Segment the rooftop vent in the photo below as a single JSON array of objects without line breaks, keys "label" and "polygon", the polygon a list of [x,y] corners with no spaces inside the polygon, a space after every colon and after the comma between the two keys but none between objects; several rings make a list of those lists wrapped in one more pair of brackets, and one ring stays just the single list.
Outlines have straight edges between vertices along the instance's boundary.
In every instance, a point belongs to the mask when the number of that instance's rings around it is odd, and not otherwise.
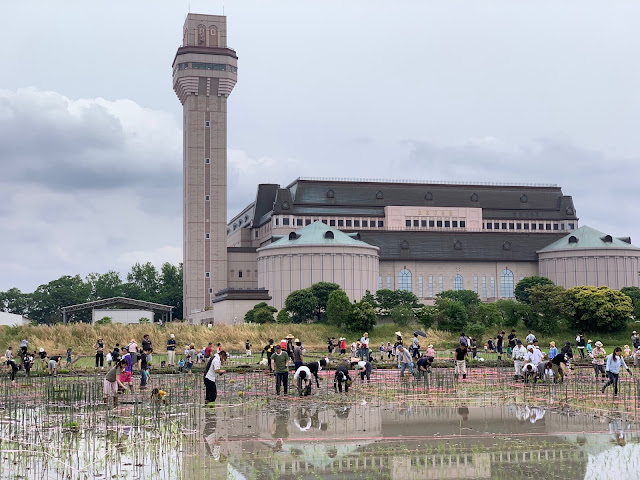
[{"label": "rooftop vent", "polygon": [[409,243],[405,240],[403,240],[400,245],[401,249],[404,250],[408,250],[409,248]]},{"label": "rooftop vent", "polygon": [[470,198],[471,201],[473,202],[477,202],[478,200],[478,195],[475,193],[473,193]]},{"label": "rooftop vent", "polygon": [[326,197],[329,198],[334,198],[335,196],[335,194],[333,190],[331,189],[326,192]]},{"label": "rooftop vent", "polygon": [[377,191],[376,194],[376,199],[383,199],[384,197],[384,195],[382,191]]},{"label": "rooftop vent", "polygon": [[579,239],[575,236],[571,235],[573,236],[570,236],[568,241],[570,244],[574,244],[579,242]]},{"label": "rooftop vent", "polygon": [[298,237],[298,235],[294,232],[290,232],[289,235],[289,240],[296,240]]},{"label": "rooftop vent", "polygon": [[431,192],[427,192],[425,195],[425,200],[429,201],[433,200],[433,194]]},{"label": "rooftop vent", "polygon": [[458,240],[457,239],[454,243],[454,249],[457,250],[462,250],[462,243]]},{"label": "rooftop vent", "polygon": [[628,244],[631,244],[631,238],[629,237],[618,237],[619,240]]},{"label": "rooftop vent", "polygon": [[334,233],[331,231],[326,231],[324,235],[324,238],[327,239],[334,239]]},{"label": "rooftop vent", "polygon": [[528,198],[526,194],[522,194],[520,198],[520,202],[522,203],[526,203],[528,202]]},{"label": "rooftop vent", "polygon": [[612,243],[613,241],[613,239],[611,235],[606,235],[601,239],[606,243]]}]

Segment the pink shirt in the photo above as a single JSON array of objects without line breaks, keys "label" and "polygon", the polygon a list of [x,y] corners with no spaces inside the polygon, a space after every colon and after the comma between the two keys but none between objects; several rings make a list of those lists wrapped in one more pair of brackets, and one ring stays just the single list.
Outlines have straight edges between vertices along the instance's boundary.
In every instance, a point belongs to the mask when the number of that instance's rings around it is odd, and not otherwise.
[{"label": "pink shirt", "polygon": [[435,359],[435,350],[432,348],[428,348],[426,351],[426,356],[429,357],[434,357]]},{"label": "pink shirt", "polygon": [[137,351],[137,344],[134,342],[133,342],[129,344],[129,352],[133,353]]}]

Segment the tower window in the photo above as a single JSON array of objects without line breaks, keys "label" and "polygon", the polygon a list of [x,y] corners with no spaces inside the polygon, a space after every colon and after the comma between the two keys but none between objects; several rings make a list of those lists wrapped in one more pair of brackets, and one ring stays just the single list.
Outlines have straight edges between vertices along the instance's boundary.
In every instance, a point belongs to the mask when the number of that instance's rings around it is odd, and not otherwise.
[{"label": "tower window", "polygon": [[206,158],[205,160],[205,164],[210,164],[210,158]]},{"label": "tower window", "polygon": [[238,272],[238,278],[242,278],[243,277],[243,273],[240,269]]},{"label": "tower window", "polygon": [[205,233],[205,238],[208,239],[210,238],[210,233]]},{"label": "tower window", "polygon": [[209,288],[209,294],[212,294],[213,293],[213,289],[211,288]]},{"label": "tower window", "polygon": [[290,223],[290,219],[288,218],[283,218],[282,224],[285,225],[289,225]]},{"label": "tower window", "polygon": [[205,200],[208,201],[210,200],[210,196],[209,195],[205,195]]},{"label": "tower window", "polygon": [[210,278],[210,272],[205,272],[205,278]]},{"label": "tower window", "polygon": [[205,127],[210,127],[210,121],[205,121]]}]

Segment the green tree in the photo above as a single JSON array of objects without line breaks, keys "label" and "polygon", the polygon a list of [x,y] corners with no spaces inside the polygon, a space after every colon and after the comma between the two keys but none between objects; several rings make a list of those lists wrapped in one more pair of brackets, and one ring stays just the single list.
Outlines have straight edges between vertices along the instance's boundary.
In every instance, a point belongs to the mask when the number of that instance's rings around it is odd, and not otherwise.
[{"label": "green tree", "polygon": [[413,311],[417,321],[425,330],[431,328],[434,323],[437,312],[437,309],[432,306],[422,305]]},{"label": "green tree", "polygon": [[391,318],[394,323],[400,326],[406,326],[415,321],[415,316],[413,310],[409,307],[405,305],[399,305],[394,307],[390,310],[389,314]]},{"label": "green tree", "polygon": [[[244,317],[244,323],[267,323],[265,322],[258,322],[255,317],[256,312],[260,310],[268,310],[271,316],[271,321],[273,321],[273,316],[278,310],[274,307],[269,305],[265,302],[260,302],[247,312]],[[262,314],[262,319],[267,319],[266,315]]]},{"label": "green tree", "polygon": [[574,310],[574,315],[569,319],[571,326],[577,329],[595,332],[601,332],[618,331],[626,327],[628,321],[633,311],[632,303],[630,297],[623,293],[605,286],[598,287],[588,286],[579,286],[567,290],[567,297]]},{"label": "green tree", "polygon": [[118,272],[117,272],[111,270],[103,274],[95,273],[90,273],[86,278],[86,283],[91,287],[90,299],[95,300],[111,298],[121,296],[123,295],[123,282]]},{"label": "green tree", "polygon": [[[136,263],[131,269],[130,273],[127,274],[127,284],[123,289],[136,296],[131,298],[148,301],[155,302],[159,291],[160,281],[159,275],[157,270],[151,262],[143,264]],[[145,297],[140,299],[140,296]]]},{"label": "green tree", "polygon": [[402,305],[410,307],[418,307],[419,303],[417,297],[412,292],[404,290],[396,290],[382,289],[377,291],[376,296],[376,302],[380,310],[384,312],[389,312],[394,307]]},{"label": "green tree", "polygon": [[[32,310],[29,315],[36,323],[43,324],[50,324],[57,323],[62,321],[62,307],[88,302],[91,288],[89,284],[85,283],[79,275],[75,276],[63,276],[44,285],[40,285],[32,294],[33,302]],[[84,312],[74,316],[75,321],[91,322],[91,312]]]},{"label": "green tree", "polygon": [[440,293],[436,295],[436,304],[438,299],[448,299],[452,301],[457,301],[463,304],[466,309],[472,306],[476,306],[480,304],[480,299],[477,293],[471,290],[448,290]]},{"label": "green tree", "polygon": [[274,313],[278,310],[273,307],[268,306],[266,307],[261,307],[254,311],[253,318],[253,322],[257,324],[263,324],[270,323],[274,322]]},{"label": "green tree", "polygon": [[530,304],[529,295],[530,297],[528,290],[533,287],[541,286],[546,285],[555,285],[549,278],[538,276],[531,276],[524,278],[517,283],[514,290],[514,295],[517,300],[526,304]]},{"label": "green tree", "polygon": [[351,315],[352,305],[346,293],[342,290],[335,290],[330,293],[327,304],[326,311],[329,323],[336,326],[340,327],[348,321]]},{"label": "green tree", "polygon": [[292,323],[301,323],[312,318],[317,307],[318,300],[313,294],[310,289],[302,289],[291,292],[285,300],[285,308],[291,315],[291,319]]},{"label": "green tree", "polygon": [[28,316],[30,311],[33,307],[33,300],[31,294],[22,292],[17,288],[11,288],[5,292],[0,292],[0,310],[11,313]]},{"label": "green tree", "polygon": [[138,321],[138,323],[149,323],[149,319],[146,317],[140,317]]},{"label": "green tree", "polygon": [[527,319],[531,313],[531,310],[528,304],[522,303],[509,299],[498,299],[495,304],[501,317],[500,323],[505,326],[512,327],[518,326],[521,321],[525,322],[526,317]]},{"label": "green tree", "polygon": [[468,314],[464,304],[460,301],[456,301],[445,297],[441,297],[436,300],[437,313],[435,317],[439,328],[446,331],[458,333],[464,330],[468,322]]},{"label": "green tree", "polygon": [[276,317],[276,322],[280,324],[291,323],[291,318],[289,314],[286,309],[281,309],[278,313]]},{"label": "green tree", "polygon": [[169,263],[164,263],[161,268],[159,276],[159,282],[156,300],[159,303],[172,306],[174,307],[173,313],[175,318],[181,319],[183,315],[183,264],[181,263],[176,266]]},{"label": "green tree", "polygon": [[341,289],[338,284],[327,282],[318,282],[313,284],[309,287],[311,292],[317,299],[317,305],[315,310],[315,314],[319,321],[326,319],[326,313],[328,300],[331,293]]},{"label": "green tree", "polygon": [[524,317],[525,326],[529,329],[539,331],[545,334],[556,332],[560,324],[572,316],[573,311],[567,297],[567,292],[563,287],[554,285],[545,284],[528,288],[527,291],[529,296],[530,310],[530,314]]},{"label": "green tree", "polygon": [[379,308],[379,306],[376,300],[376,297],[368,290],[366,290],[364,297],[363,295],[362,301],[364,301],[370,304],[375,309]]},{"label": "green tree", "polygon": [[107,316],[105,316],[95,322],[95,325],[108,325],[112,324],[112,318]]},{"label": "green tree", "polygon": [[631,300],[633,308],[633,315],[636,320],[640,318],[640,287],[625,287],[621,289],[622,293],[628,296]]},{"label": "green tree", "polygon": [[359,332],[365,332],[363,331],[371,332],[376,324],[377,320],[377,316],[375,310],[369,303],[361,301],[362,302],[354,302],[352,307],[350,320],[347,326],[350,331]]},{"label": "green tree", "polygon": [[480,304],[467,309],[470,324],[471,323],[477,323],[487,328],[501,323],[502,319],[500,312],[495,303],[480,303]]}]

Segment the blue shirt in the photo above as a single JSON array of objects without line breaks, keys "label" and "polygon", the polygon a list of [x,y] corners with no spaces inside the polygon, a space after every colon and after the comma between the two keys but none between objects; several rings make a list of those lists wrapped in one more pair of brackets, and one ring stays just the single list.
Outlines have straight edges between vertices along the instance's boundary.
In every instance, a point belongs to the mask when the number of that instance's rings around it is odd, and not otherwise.
[{"label": "blue shirt", "polygon": [[619,374],[620,366],[623,366],[626,370],[628,368],[621,355],[618,355],[616,360],[613,359],[613,353],[607,356],[606,370],[612,373]]},{"label": "blue shirt", "polygon": [[554,348],[550,348],[548,355],[548,356],[550,360],[554,358],[558,353],[558,351],[556,347],[552,347]]}]

